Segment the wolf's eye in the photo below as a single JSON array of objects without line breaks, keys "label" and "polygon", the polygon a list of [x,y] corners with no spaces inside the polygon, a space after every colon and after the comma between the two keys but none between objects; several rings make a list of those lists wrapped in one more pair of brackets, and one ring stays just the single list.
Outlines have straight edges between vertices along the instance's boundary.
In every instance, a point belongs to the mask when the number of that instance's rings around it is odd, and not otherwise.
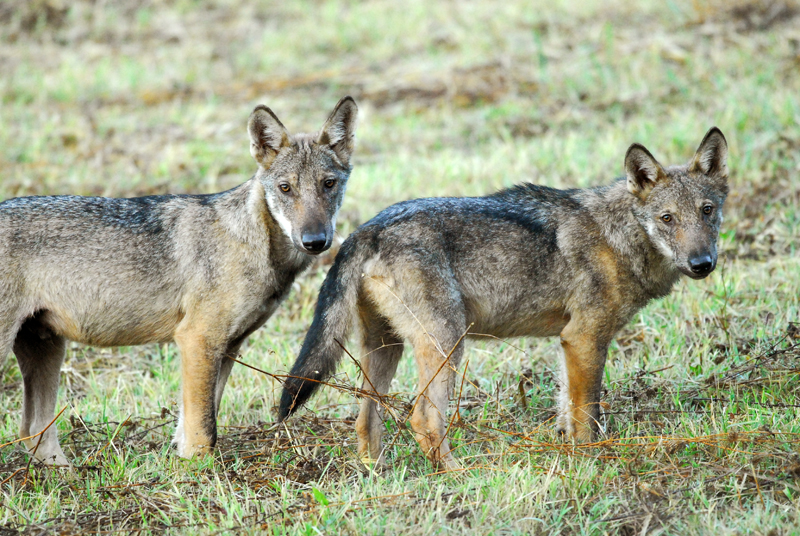
[{"label": "wolf's eye", "polygon": [[661,216],[661,220],[666,223],[670,223],[672,220],[672,216],[669,214],[665,214]]},{"label": "wolf's eye", "polygon": [[323,184],[324,184],[325,187],[329,189],[334,187],[333,186],[337,183],[336,182],[334,179],[326,179]]},{"label": "wolf's eye", "polygon": [[709,215],[712,213],[713,209],[714,208],[710,205],[705,205],[702,210],[705,215]]},{"label": "wolf's eye", "polygon": [[279,186],[280,190],[285,193],[287,193],[289,192],[291,188],[290,188],[289,184],[285,183],[281,183]]}]

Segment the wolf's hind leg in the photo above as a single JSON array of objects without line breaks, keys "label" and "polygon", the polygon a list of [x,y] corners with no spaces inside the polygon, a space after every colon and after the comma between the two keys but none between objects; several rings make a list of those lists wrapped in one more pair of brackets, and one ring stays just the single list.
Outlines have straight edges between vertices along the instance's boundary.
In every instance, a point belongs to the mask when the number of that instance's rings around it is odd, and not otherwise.
[{"label": "wolf's hind leg", "polygon": [[382,442],[384,427],[383,409],[376,400],[387,393],[403,353],[403,341],[391,329],[385,319],[379,316],[370,307],[359,304],[361,314],[363,334],[361,366],[364,376],[362,383],[362,390],[372,393],[373,397],[364,396],[356,423],[356,430],[358,438],[358,454],[365,464],[384,465],[385,459]]},{"label": "wolf's hind leg", "polygon": [[408,261],[384,267],[377,264],[375,282],[365,285],[381,315],[388,319],[398,335],[412,344],[419,375],[418,393],[410,420],[415,437],[426,456],[435,464],[449,469],[459,467],[451,451],[447,436],[449,399],[455,382],[455,372],[463,354],[463,340],[466,329],[466,311],[461,299],[461,291],[458,283],[438,262],[436,253],[421,257],[415,253]]},{"label": "wolf's hind leg", "polygon": [[420,334],[414,341],[414,353],[419,372],[418,394],[411,420],[411,425],[417,440],[427,456],[433,463],[448,469],[454,469],[460,466],[453,456],[446,433],[448,425],[447,410],[455,379],[455,370],[463,353],[463,343],[458,342],[460,334],[453,332],[451,336],[438,338],[442,344],[436,345],[427,334]]},{"label": "wolf's hind leg", "polygon": [[[24,323],[17,334],[14,343],[14,352],[18,361],[23,380],[23,413],[20,433],[20,437],[28,437],[40,432],[51,423],[55,415],[55,410],[61,366],[65,355],[66,339],[57,335],[33,317]],[[49,465],[70,465],[58,442],[56,426],[54,423],[42,436],[23,441],[29,451],[38,460]]]}]

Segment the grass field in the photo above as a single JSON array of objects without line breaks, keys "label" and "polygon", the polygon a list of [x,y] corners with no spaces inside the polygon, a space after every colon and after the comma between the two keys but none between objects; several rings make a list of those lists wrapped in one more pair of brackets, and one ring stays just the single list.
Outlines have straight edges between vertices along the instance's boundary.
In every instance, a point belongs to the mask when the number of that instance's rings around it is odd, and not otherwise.
[{"label": "grass field", "polygon": [[[106,1],[12,0],[0,6],[0,199],[40,194],[130,195],[220,191],[244,181],[255,171],[245,130],[247,115],[260,102],[271,107],[291,131],[316,130],[340,96],[353,95],[361,110],[357,153],[338,232],[342,238],[385,206],[411,197],[484,194],[526,180],[559,188],[599,185],[620,175],[627,145],[641,141],[665,164],[687,161],[709,126],[720,126],[730,145],[731,193],[725,211],[719,267],[706,281],[681,281],[671,295],[646,307],[621,333],[611,349],[605,379],[607,434],[597,446],[574,446],[558,442],[552,429],[557,340],[490,341],[469,345],[462,366],[463,388],[450,409],[460,415],[450,431],[464,470],[436,475],[405,426],[417,377],[411,359],[404,359],[392,390],[395,419],[387,423],[391,468],[378,475],[365,470],[354,453],[357,368],[350,362],[307,408],[278,430],[273,411],[281,386],[269,376],[237,365],[221,407],[219,450],[212,459],[181,460],[170,448],[179,394],[178,359],[173,345],[109,349],[71,346],[64,366],[57,410],[67,408],[55,425],[75,472],[32,465],[19,445],[0,448],[0,534],[86,533],[463,534],[757,534],[774,536],[800,533],[800,112],[800,3],[738,0],[471,2],[281,2],[134,0]],[[253,336],[241,360],[271,374],[289,369],[309,325],[317,289],[333,256],[328,253],[304,275],[277,314]],[[11,357],[0,369],[0,444],[16,439],[22,400],[20,372]]]}]

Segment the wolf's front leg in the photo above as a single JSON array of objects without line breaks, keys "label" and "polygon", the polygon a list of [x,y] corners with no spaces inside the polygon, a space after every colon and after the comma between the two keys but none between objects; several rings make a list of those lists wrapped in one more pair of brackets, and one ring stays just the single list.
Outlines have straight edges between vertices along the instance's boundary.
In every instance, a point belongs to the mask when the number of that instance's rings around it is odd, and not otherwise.
[{"label": "wolf's front leg", "polygon": [[579,443],[591,442],[599,429],[601,384],[608,347],[610,338],[601,330],[594,329],[591,323],[579,317],[573,317],[561,333],[561,342],[563,350],[563,361],[560,375],[559,414],[557,424],[559,430],[565,433],[567,437]]},{"label": "wolf's front leg", "polygon": [[180,456],[186,458],[207,453],[214,447],[217,439],[216,418],[216,404],[217,386],[224,346],[208,335],[215,330],[205,330],[205,324],[197,323],[190,327],[179,327],[175,339],[180,351],[182,386],[182,400],[178,426],[174,440]]}]

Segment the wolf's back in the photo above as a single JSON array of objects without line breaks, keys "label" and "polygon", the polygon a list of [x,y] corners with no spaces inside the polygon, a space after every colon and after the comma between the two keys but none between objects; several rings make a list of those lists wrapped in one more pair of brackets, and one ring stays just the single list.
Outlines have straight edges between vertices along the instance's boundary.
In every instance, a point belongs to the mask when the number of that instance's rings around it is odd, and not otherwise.
[{"label": "wolf's back", "polygon": [[333,374],[344,350],[339,343],[344,344],[349,334],[355,315],[363,265],[370,253],[370,246],[363,240],[359,240],[359,233],[354,233],[343,244],[321,287],[313,320],[298,357],[284,385],[279,408],[279,419],[283,420],[308,400],[322,383]]}]

